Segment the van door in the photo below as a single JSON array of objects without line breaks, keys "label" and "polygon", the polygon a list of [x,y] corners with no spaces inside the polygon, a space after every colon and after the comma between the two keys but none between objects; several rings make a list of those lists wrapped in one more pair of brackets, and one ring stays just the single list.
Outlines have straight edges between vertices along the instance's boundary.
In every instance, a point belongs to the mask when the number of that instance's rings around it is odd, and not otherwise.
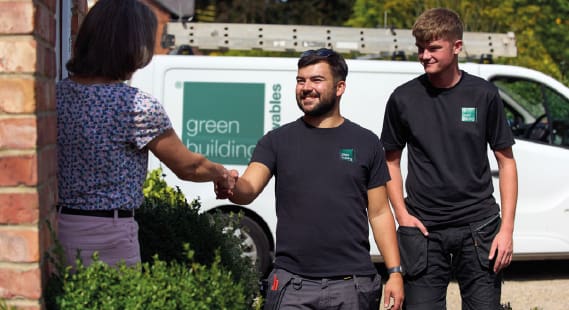
[{"label": "van door", "polygon": [[[513,148],[518,168],[519,190],[514,237],[514,253],[519,258],[537,259],[550,258],[569,255],[569,229],[567,223],[569,219],[569,184],[566,180],[569,173],[569,99],[562,94],[544,83],[527,78],[507,76],[494,76],[489,80],[498,87],[504,103],[507,118],[517,141]],[[493,159],[492,166],[494,177],[495,196],[499,199],[499,187],[496,163]]]}]

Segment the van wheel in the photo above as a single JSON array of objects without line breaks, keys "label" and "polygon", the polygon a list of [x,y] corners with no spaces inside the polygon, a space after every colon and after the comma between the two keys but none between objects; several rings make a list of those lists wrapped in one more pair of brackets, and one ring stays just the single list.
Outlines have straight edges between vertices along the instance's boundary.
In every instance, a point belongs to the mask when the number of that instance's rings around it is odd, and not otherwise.
[{"label": "van wheel", "polygon": [[240,232],[242,234],[244,247],[244,255],[252,259],[255,263],[262,277],[264,277],[268,272],[272,264],[272,257],[270,251],[270,247],[269,240],[264,231],[257,222],[247,216],[243,216],[240,222],[241,227]]}]

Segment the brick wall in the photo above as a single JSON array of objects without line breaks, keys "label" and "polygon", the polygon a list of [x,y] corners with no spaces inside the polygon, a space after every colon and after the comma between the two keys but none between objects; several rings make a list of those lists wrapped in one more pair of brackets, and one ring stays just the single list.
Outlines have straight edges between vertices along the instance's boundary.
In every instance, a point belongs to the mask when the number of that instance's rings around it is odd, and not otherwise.
[{"label": "brick wall", "polygon": [[[10,306],[20,309],[43,309],[42,293],[50,267],[44,253],[50,249],[52,242],[46,221],[54,222],[57,191],[56,168],[56,123],[55,100],[56,64],[56,4],[58,0],[0,0],[0,297]],[[85,0],[72,0],[75,14],[71,26],[76,30],[87,8]]]}]

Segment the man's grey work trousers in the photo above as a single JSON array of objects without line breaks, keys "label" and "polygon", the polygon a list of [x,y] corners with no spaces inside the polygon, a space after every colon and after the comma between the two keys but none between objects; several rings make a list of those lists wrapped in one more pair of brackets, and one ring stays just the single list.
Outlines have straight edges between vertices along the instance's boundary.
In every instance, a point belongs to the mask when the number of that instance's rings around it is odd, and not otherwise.
[{"label": "man's grey work trousers", "polygon": [[282,269],[274,269],[270,274],[268,280],[268,289],[265,303],[264,310],[311,309],[326,310],[324,309],[347,310],[378,310],[381,296],[381,278],[378,274],[367,276],[353,276],[325,278],[318,279],[299,276]]}]

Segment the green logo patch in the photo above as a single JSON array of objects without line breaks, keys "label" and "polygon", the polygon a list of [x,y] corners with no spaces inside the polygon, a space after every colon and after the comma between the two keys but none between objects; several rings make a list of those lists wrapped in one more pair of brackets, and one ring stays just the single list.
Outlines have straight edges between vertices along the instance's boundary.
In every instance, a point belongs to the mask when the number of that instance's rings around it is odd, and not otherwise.
[{"label": "green logo patch", "polygon": [[351,162],[354,162],[355,158],[355,153],[354,149],[340,149],[340,159],[343,160]]},{"label": "green logo patch", "polygon": [[464,122],[476,122],[477,120],[477,110],[476,108],[464,107],[462,109],[462,115],[461,120]]},{"label": "green logo patch", "polygon": [[210,160],[223,164],[238,164],[247,165],[258,140],[264,133],[264,109],[265,85],[260,83],[221,83],[199,82],[183,82],[183,123],[182,140],[189,150],[205,155]]}]

